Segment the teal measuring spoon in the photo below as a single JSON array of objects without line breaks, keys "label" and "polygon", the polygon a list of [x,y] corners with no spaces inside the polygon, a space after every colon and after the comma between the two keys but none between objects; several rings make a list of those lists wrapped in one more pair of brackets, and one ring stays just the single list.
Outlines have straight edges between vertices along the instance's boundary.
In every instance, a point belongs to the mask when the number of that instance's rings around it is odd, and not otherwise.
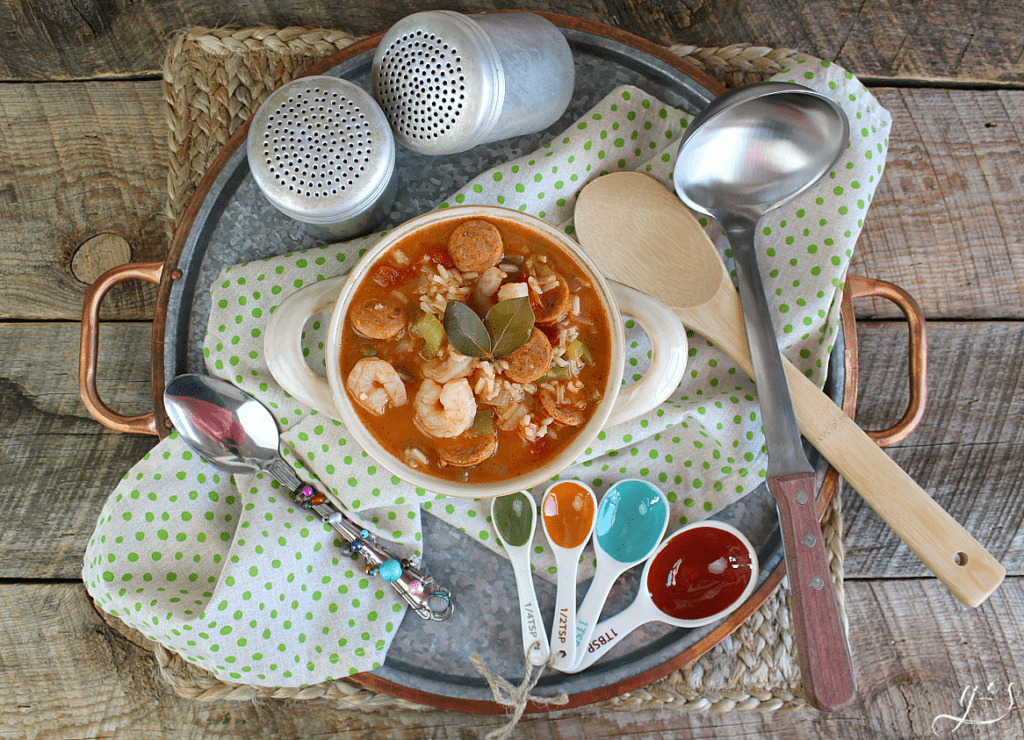
[{"label": "teal measuring spoon", "polygon": [[604,495],[599,504],[593,538],[597,562],[594,576],[587,594],[577,611],[576,626],[576,663],[580,662],[585,653],[580,647],[589,644],[612,586],[621,574],[646,560],[655,552],[667,529],[669,508],[667,499],[661,490],[643,479],[625,479],[613,485]]}]

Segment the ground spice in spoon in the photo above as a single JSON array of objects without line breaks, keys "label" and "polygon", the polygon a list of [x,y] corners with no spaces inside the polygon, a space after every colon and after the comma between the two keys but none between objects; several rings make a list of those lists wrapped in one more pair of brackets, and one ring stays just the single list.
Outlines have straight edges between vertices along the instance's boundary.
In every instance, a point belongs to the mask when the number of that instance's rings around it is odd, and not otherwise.
[{"label": "ground spice in spoon", "polygon": [[530,540],[533,532],[536,512],[534,500],[522,491],[496,498],[492,506],[493,525],[506,546],[517,547],[527,544]]},{"label": "ground spice in spoon", "polygon": [[594,499],[584,487],[574,481],[562,481],[551,487],[545,496],[542,506],[542,513],[546,530],[553,543],[558,546],[567,549],[572,549],[582,545],[590,534],[595,514]]}]

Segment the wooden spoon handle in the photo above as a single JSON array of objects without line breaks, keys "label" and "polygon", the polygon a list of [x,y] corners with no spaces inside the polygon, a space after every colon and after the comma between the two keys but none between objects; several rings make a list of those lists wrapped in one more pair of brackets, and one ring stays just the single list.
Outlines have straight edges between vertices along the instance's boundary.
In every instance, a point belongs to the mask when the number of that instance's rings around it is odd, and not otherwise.
[{"label": "wooden spoon handle", "polygon": [[814,495],[816,484],[814,473],[768,479],[768,485],[777,503],[786,556],[787,572],[790,586],[793,627],[802,679],[809,701],[824,710],[837,710],[849,705],[854,699],[856,688],[851,657],[834,589],[831,582],[829,565],[817,516]]},{"label": "wooden spoon handle", "polygon": [[[963,603],[976,608],[992,594],[1005,577],[1005,568],[940,506],[822,391],[784,357],[785,371],[800,431],[953,594]],[[740,302],[731,286],[723,286],[708,304],[689,309],[674,309],[685,325],[708,338],[751,377],[753,373],[749,351],[745,343]]]},{"label": "wooden spoon handle", "polygon": [[1000,563],[901,468],[836,405],[792,364],[786,361],[785,368],[800,430],[887,524],[958,599],[969,606],[976,607],[988,598],[1002,582],[1006,571]]}]

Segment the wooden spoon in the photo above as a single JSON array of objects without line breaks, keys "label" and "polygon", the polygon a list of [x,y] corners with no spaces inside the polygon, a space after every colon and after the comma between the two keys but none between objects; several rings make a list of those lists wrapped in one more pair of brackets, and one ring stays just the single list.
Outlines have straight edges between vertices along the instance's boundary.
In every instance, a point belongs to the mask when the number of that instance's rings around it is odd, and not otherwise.
[{"label": "wooden spoon", "polygon": [[[709,339],[751,377],[753,373],[739,298],[716,250],[693,215],[671,191],[643,173],[625,172],[601,176],[582,189],[575,210],[575,226],[581,245],[596,259],[608,277],[644,291],[673,308],[685,325]],[[986,600],[1002,582],[1006,570],[838,407],[790,362],[783,361],[800,431],[940,580],[962,602],[974,608]]]}]

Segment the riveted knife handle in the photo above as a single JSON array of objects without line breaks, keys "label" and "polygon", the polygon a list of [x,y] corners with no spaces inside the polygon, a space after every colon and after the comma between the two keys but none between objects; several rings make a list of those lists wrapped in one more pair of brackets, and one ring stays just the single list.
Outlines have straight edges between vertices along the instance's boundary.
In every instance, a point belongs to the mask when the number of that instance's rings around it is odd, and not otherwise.
[{"label": "riveted knife handle", "polygon": [[791,592],[793,625],[798,651],[798,661],[808,700],[822,709],[835,710],[849,705],[854,699],[856,688],[851,656],[832,581],[814,499],[816,483],[813,473],[768,479],[768,486],[774,497],[778,508],[785,549],[787,570]]}]

